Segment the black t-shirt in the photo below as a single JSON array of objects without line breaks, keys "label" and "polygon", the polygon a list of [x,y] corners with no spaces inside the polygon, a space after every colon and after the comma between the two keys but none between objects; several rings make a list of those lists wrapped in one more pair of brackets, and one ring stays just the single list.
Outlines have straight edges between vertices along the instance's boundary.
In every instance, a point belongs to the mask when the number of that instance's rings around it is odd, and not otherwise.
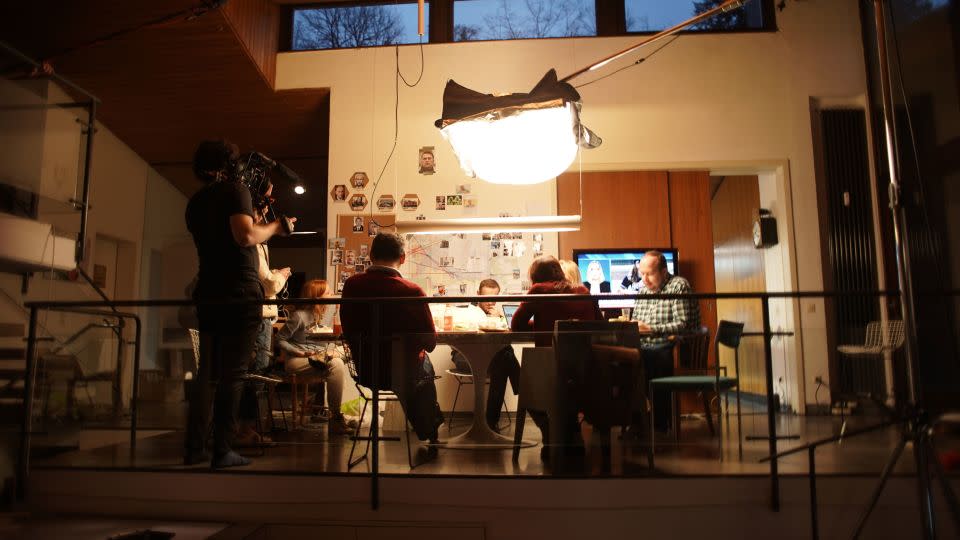
[{"label": "black t-shirt", "polygon": [[187,228],[192,234],[199,258],[199,279],[197,289],[197,297],[214,297],[233,296],[239,286],[254,283],[259,284],[258,273],[259,260],[255,246],[242,247],[237,244],[231,230],[230,221],[231,215],[244,214],[254,217],[252,202],[249,190],[239,183],[219,181],[205,186],[190,199],[185,213]]}]

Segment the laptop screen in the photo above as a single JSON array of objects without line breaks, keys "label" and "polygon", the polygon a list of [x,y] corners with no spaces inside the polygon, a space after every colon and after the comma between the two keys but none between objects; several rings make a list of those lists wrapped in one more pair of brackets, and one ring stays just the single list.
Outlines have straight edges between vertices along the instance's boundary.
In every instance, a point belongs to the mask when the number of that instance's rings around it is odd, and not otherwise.
[{"label": "laptop screen", "polygon": [[518,304],[503,304],[503,310],[506,320],[508,326],[511,326],[513,316],[517,310],[519,306]]}]

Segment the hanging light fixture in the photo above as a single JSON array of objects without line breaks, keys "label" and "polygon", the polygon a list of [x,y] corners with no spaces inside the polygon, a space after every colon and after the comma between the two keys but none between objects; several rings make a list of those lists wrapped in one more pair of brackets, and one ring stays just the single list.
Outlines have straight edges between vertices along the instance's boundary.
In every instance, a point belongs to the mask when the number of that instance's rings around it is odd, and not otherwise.
[{"label": "hanging light fixture", "polygon": [[444,138],[450,143],[466,175],[497,184],[536,184],[552,179],[566,170],[577,156],[578,148],[595,148],[601,144],[601,139],[580,123],[581,97],[569,81],[586,72],[598,69],[627,54],[721,13],[740,7],[750,0],[728,0],[719,5],[675,26],[653,35],[634,45],[598,61],[559,80],[552,68],[530,92],[501,95],[486,94],[468,89],[452,80],[448,81],[444,91],[442,117],[435,122]]},{"label": "hanging light fixture", "polygon": [[555,70],[551,69],[530,92],[496,96],[470,90],[452,80],[447,83],[444,93],[442,118],[435,122],[444,138],[451,144],[466,175],[498,184],[536,184],[552,179],[566,170],[576,157],[579,147],[592,148],[599,146],[602,140],[579,122],[580,96],[570,84],[558,81]]},{"label": "hanging light fixture", "polygon": [[482,217],[405,221],[396,223],[398,234],[415,234],[420,235],[441,234],[478,233],[526,232],[556,232],[579,231],[581,223],[581,215],[565,215],[563,216],[532,216],[503,218],[497,217]]}]

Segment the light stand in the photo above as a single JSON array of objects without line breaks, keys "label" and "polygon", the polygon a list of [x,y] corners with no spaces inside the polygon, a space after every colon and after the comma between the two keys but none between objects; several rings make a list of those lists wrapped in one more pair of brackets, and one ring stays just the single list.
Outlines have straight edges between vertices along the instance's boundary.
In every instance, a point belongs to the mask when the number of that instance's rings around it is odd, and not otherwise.
[{"label": "light stand", "polygon": [[[868,503],[859,519],[851,538],[859,537],[907,443],[912,442],[924,539],[936,539],[936,524],[932,486],[933,476],[939,481],[958,530],[960,532],[960,512],[957,507],[957,499],[935,456],[930,436],[933,428],[933,423],[924,407],[923,391],[920,382],[917,349],[914,294],[910,270],[909,241],[905,211],[901,202],[902,188],[899,173],[894,117],[894,107],[886,42],[886,11],[888,0],[874,0],[879,73],[889,178],[888,192],[893,223],[893,233],[901,307],[905,334],[905,351],[909,392],[908,403],[897,412],[896,421],[901,427],[900,440],[891,453]],[[874,430],[868,427],[864,432]]]}]

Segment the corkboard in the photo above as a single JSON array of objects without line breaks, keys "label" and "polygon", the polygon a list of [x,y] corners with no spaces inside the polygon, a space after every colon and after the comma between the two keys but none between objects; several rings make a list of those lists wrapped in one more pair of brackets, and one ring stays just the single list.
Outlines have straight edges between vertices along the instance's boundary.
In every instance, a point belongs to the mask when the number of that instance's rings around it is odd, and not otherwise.
[{"label": "corkboard", "polygon": [[[360,258],[363,244],[368,251],[373,238],[369,234],[369,228],[371,221],[375,221],[383,230],[392,231],[396,220],[394,215],[361,216],[364,224],[364,229],[362,233],[352,232],[354,221],[358,214],[344,214],[338,215],[337,224],[337,237],[345,238],[345,244],[343,255],[343,262],[334,266],[334,273],[332,281],[335,285],[335,291],[340,291],[339,286],[345,273],[347,278],[357,272],[357,265],[361,263]],[[351,250],[355,255],[354,265],[346,264],[348,259],[347,255]]]}]

